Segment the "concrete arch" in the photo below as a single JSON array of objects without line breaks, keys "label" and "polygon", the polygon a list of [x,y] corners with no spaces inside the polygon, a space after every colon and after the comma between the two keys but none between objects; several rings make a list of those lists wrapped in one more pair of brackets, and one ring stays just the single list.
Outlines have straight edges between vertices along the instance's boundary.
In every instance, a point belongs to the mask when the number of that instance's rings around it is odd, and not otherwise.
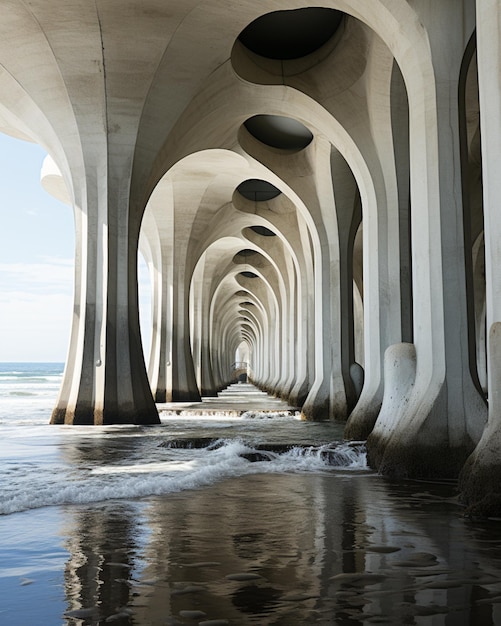
[{"label": "concrete arch", "polygon": [[[248,114],[256,112],[287,113],[311,127],[311,112],[313,108],[316,123],[322,116],[326,119],[322,124],[319,132],[332,138],[333,143],[342,150],[346,158],[351,162],[353,171],[366,171],[366,180],[370,188],[372,188],[371,176],[360,156],[358,165],[353,166],[354,155],[357,149],[355,145],[341,125],[337,125],[333,117],[305,95],[289,90],[285,96],[281,87],[266,87],[262,89],[262,98],[258,98],[259,92],[254,85],[245,98],[243,103],[249,112],[245,116],[241,115],[240,121],[244,120]],[[370,351],[373,367],[369,369],[373,376],[373,384],[368,377],[366,388],[366,403],[361,402],[361,410],[365,407],[365,414],[369,413],[375,418],[379,409],[382,386],[381,366],[382,362],[382,350],[377,316],[371,315],[368,321],[372,327],[367,335],[375,346]],[[209,116],[214,115],[214,124],[220,124],[220,118],[215,116],[213,112],[225,110],[225,119],[231,120],[238,110],[238,104],[242,96],[237,93],[231,98],[232,108],[231,113],[226,111],[229,83],[233,77],[229,75],[223,80],[214,82],[200,97],[200,101],[210,101]],[[200,138],[203,134],[201,130],[201,120],[191,119],[188,110],[180,121],[179,129],[183,128],[183,147],[186,152],[200,148]],[[385,250],[383,246],[378,246],[378,235],[373,235],[371,246],[372,250]],[[367,200],[368,186],[359,182],[359,186],[363,190],[364,200]],[[203,116],[203,128],[211,127],[211,119]],[[376,293],[372,311],[380,311],[377,302],[380,295]],[[194,103],[193,109],[200,118],[201,105]],[[377,263],[373,263],[369,266],[376,277],[378,272]],[[378,279],[366,282],[377,291]],[[217,104],[217,97],[224,93],[227,101]],[[270,96],[276,92],[277,110],[273,110],[273,100]],[[373,207],[377,206],[375,194],[369,203]],[[249,110],[249,105],[256,101],[253,110]],[[191,145],[190,130],[193,134],[194,142]],[[302,99],[302,108],[298,109],[297,104]],[[367,295],[366,300],[370,303],[373,298]],[[263,110],[263,99],[266,99],[266,108]],[[389,326],[398,328],[399,324],[390,324]],[[227,69],[221,67],[221,76]],[[290,101],[295,106],[287,108]],[[180,144],[174,138],[171,143]],[[367,403],[373,406],[369,412]],[[366,232],[374,232],[369,227]],[[398,301],[398,297],[389,301]],[[239,84],[239,92],[243,89]],[[368,348],[371,344],[366,340]],[[348,151],[346,145],[351,146]],[[387,283],[393,284],[394,280]],[[386,262],[386,266],[392,266]]]},{"label": "concrete arch", "polygon": [[[224,213],[220,218],[216,219],[216,224],[223,223],[223,227],[214,228],[208,231],[206,240],[201,245],[207,253],[211,246],[216,246],[218,241],[228,233],[232,234],[236,231],[242,231],[243,243],[247,240],[246,246],[260,251],[271,263],[278,275],[284,276],[280,288],[284,294],[284,288],[287,292],[287,283],[286,276],[289,277],[289,291],[291,283],[299,270],[298,257],[299,251],[295,252],[295,247],[283,233],[277,230],[277,238],[284,247],[284,253],[287,252],[286,258],[291,258],[292,267],[287,272],[283,264],[281,270],[277,264],[280,260],[275,258],[279,250],[276,244],[269,244],[268,249],[264,246],[269,238],[263,238],[251,231],[249,226],[259,223],[272,226],[270,222],[256,215],[238,211],[236,216],[231,206],[227,205],[221,209]],[[282,305],[282,336],[281,345],[286,346],[288,333],[286,332],[287,316],[291,319],[291,326],[294,320],[291,309],[296,306],[290,299],[290,295],[287,295],[287,304]],[[279,386],[285,388],[281,393],[287,396],[287,390],[292,387],[292,379],[284,385],[283,378],[291,364],[287,359],[284,348],[282,366],[280,370],[280,375],[272,386],[276,391]]]},{"label": "concrete arch", "polygon": [[[195,169],[199,174],[202,168],[206,173],[207,189],[214,188],[216,191],[214,196],[207,195],[204,184],[203,192],[211,208],[208,214],[206,201],[192,204],[193,208],[191,213],[194,226],[196,222],[196,215],[202,211],[205,219],[197,229],[207,235],[207,219],[213,219],[214,211],[226,211],[229,218],[227,223],[229,231],[233,233],[235,220],[239,221],[241,227],[252,225],[264,221],[249,214],[242,213],[238,214],[229,206],[218,209],[220,205],[228,200],[230,195],[236,185],[251,172],[249,163],[240,156],[230,152],[219,150],[212,150],[192,155],[181,161],[168,174],[163,180],[171,180],[174,187],[178,179],[189,179],[191,172]],[[197,243],[195,248],[190,251],[186,248],[176,252],[177,263],[182,262],[185,273],[185,285],[190,279],[191,269],[199,255],[208,245],[207,237],[202,240],[195,234],[191,239]],[[219,175],[222,167],[225,172],[225,184],[222,189],[213,185],[211,178],[212,174],[216,180]],[[150,199],[150,205],[155,206],[157,195],[154,191]],[[185,203],[182,208],[183,214],[183,220],[187,220],[187,208]],[[218,229],[217,237],[221,237],[221,233]],[[161,205],[158,210],[162,211]],[[220,215],[218,221],[222,220]]]},{"label": "concrete arch", "polygon": [[[265,318],[268,322],[262,327],[260,339],[263,345],[267,345],[265,339],[275,347],[274,354],[280,350],[279,337],[275,330],[275,323],[279,324],[280,318],[280,302],[278,297],[269,278],[257,269],[249,266],[250,270],[257,274],[259,278],[259,283],[254,284],[254,278],[251,286],[248,282],[244,283],[241,277],[241,268],[235,268],[225,272],[225,276],[229,277],[234,276],[237,282],[242,287],[246,286],[249,291],[255,294],[257,299],[261,305],[261,311],[266,314]],[[265,371],[263,376],[271,390],[272,379],[269,371]],[[214,318],[214,308],[219,290],[219,286],[214,293],[211,317]],[[268,367],[269,363],[267,360],[266,364]]]}]

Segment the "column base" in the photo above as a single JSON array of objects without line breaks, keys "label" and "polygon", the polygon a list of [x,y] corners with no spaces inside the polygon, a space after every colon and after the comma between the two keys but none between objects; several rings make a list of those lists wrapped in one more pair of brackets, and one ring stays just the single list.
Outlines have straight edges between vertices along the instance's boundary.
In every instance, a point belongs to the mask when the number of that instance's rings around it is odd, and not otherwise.
[{"label": "column base", "polygon": [[459,481],[460,500],[466,507],[466,514],[475,517],[501,517],[501,461],[499,453],[501,449],[501,432],[486,428],[483,436],[477,447],[467,460],[460,474]]},{"label": "column base", "polygon": [[151,425],[160,424],[160,419],[156,407],[151,410],[122,410],[104,411],[91,408],[84,409],[80,408],[73,410],[66,408],[60,408],[56,407],[53,411],[51,417],[50,424],[59,425],[122,425],[126,424],[135,425]]}]

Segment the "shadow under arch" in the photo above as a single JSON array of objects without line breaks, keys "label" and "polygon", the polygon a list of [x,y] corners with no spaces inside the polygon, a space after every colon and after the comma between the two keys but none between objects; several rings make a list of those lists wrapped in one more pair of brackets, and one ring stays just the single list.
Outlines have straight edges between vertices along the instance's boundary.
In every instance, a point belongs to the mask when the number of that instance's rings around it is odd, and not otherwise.
[{"label": "shadow under arch", "polygon": [[[482,162],[480,139],[480,123],[478,93],[478,79],[476,67],[476,31],[470,38],[466,47],[460,70],[458,90],[458,102],[463,212],[463,226],[465,253],[466,302],[468,321],[468,353],[470,374],[476,387],[485,399],[487,394],[486,381],[486,364],[481,362],[482,357],[479,353],[479,344],[482,340],[482,331],[476,323],[485,308],[485,276],[474,269],[478,266],[478,260],[473,258],[473,251],[475,243],[483,231]],[[485,250],[482,245],[478,250],[484,260],[480,264],[485,267]],[[483,386],[480,381],[480,376],[485,381]],[[485,329],[483,329],[484,340],[485,342]],[[482,370],[482,376],[478,370]],[[485,349],[483,355],[485,360]]]}]

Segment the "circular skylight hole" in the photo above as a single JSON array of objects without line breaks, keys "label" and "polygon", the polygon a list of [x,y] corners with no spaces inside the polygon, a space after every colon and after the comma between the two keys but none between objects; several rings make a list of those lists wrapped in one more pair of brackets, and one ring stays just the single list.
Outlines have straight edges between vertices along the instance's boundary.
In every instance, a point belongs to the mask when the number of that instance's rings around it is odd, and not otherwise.
[{"label": "circular skylight hole", "polygon": [[276,236],[276,233],[264,226],[259,225],[255,225],[250,227],[250,230],[262,236],[269,237]]},{"label": "circular skylight hole", "polygon": [[309,55],[325,44],[336,32],[343,18],[343,13],[334,9],[315,7],[308,7],[294,10],[284,10],[268,13],[256,19],[243,30],[239,36],[240,42],[251,51],[261,56],[271,59],[287,60],[300,58]]},{"label": "circular skylight hole", "polygon": [[257,202],[264,201],[268,201],[278,196],[281,192],[272,184],[260,179],[249,179],[244,181],[237,187],[237,191],[244,197],[249,200]]},{"label": "circular skylight hole", "polygon": [[312,141],[313,137],[312,133],[302,124],[295,119],[283,116],[259,114],[250,118],[243,123],[249,133],[265,145],[284,150],[298,151],[304,149]]},{"label": "circular skylight hole", "polygon": [[243,257],[250,257],[255,255],[259,252],[253,249],[243,249],[237,253],[238,256]]}]

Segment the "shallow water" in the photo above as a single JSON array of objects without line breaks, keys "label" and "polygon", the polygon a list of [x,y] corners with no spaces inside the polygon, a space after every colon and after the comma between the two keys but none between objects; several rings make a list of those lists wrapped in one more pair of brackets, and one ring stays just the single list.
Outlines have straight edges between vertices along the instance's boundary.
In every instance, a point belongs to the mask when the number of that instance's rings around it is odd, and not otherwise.
[{"label": "shallow water", "polygon": [[[58,385],[52,377],[39,393],[25,397],[8,393],[19,381],[0,381],[0,624],[11,626],[94,625],[245,624],[296,626],[315,624],[351,625],[374,624],[501,625],[501,523],[493,521],[479,523],[464,518],[456,499],[454,484],[394,483],[383,479],[366,467],[363,448],[341,442],[341,425],[304,423],[295,418],[244,419],[220,415],[194,418],[163,416],[161,425],[153,427],[68,427],[47,425],[53,401],[47,387]],[[278,452],[277,444],[290,443],[293,449]],[[203,447],[183,448],[188,439]]]},{"label": "shallow water", "polygon": [[212,486],[139,500],[113,500],[85,505],[47,507],[0,517],[1,552],[0,557],[0,623],[9,625],[82,624],[162,625],[211,623],[228,624],[277,624],[288,626],[311,624],[476,624],[484,626],[501,623],[501,540],[499,524],[476,524],[463,519],[450,485],[392,484],[369,472],[333,472],[321,474],[257,474],[222,480]]}]

